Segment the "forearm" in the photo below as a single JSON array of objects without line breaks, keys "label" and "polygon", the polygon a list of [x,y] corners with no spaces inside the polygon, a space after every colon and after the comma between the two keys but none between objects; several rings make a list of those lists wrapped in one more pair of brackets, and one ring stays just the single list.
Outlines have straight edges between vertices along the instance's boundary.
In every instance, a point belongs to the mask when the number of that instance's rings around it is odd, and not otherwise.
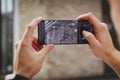
[{"label": "forearm", "polygon": [[[119,6],[120,0],[115,0],[117,1],[111,0],[110,0],[111,2],[110,1],[111,13],[111,17],[116,30],[118,36],[119,42],[120,44],[120,21],[119,23],[120,19],[120,4]],[[105,61],[117,74],[120,78],[120,52],[116,50],[115,50],[111,53],[110,57],[106,58]]]},{"label": "forearm", "polygon": [[120,0],[109,0],[110,4],[111,14],[111,18],[114,25],[119,39],[119,44],[120,42],[120,21],[119,23],[120,19],[120,3],[119,5],[120,1]]},{"label": "forearm", "polygon": [[110,54],[105,56],[103,60],[116,72],[119,77],[120,77],[120,52],[116,50],[114,50],[114,51],[110,53]]}]

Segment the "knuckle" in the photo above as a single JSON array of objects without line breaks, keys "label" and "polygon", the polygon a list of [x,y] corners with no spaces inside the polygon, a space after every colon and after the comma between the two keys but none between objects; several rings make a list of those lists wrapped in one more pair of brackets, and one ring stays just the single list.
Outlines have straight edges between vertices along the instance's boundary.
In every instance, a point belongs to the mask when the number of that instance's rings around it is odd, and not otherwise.
[{"label": "knuckle", "polygon": [[101,25],[107,27],[107,24],[105,23],[101,23]]},{"label": "knuckle", "polygon": [[19,41],[15,43],[15,47],[17,48],[19,44]]},{"label": "knuckle", "polygon": [[28,24],[27,29],[29,29],[27,30],[32,29],[32,24]]},{"label": "knuckle", "polygon": [[107,24],[105,23],[101,23],[102,30],[103,29],[107,29]]},{"label": "knuckle", "polygon": [[33,21],[38,22],[39,22],[39,19],[36,19]]},{"label": "knuckle", "polygon": [[93,16],[93,13],[91,12],[88,13],[89,16]]},{"label": "knuckle", "polygon": [[27,46],[27,42],[25,40],[21,40],[20,42],[21,46]]}]

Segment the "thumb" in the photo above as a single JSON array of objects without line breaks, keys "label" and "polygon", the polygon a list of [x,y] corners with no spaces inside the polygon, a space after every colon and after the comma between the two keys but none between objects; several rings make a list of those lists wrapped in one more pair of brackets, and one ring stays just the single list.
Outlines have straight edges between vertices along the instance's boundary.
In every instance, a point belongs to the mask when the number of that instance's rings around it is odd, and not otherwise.
[{"label": "thumb", "polygon": [[100,43],[98,41],[92,33],[87,31],[83,31],[82,33],[84,37],[89,43],[89,44],[91,47],[95,47]]},{"label": "thumb", "polygon": [[46,45],[40,52],[39,50],[40,59],[39,57],[40,61],[44,62],[43,61],[47,55],[54,47],[54,45],[52,44],[48,44],[50,45]]}]

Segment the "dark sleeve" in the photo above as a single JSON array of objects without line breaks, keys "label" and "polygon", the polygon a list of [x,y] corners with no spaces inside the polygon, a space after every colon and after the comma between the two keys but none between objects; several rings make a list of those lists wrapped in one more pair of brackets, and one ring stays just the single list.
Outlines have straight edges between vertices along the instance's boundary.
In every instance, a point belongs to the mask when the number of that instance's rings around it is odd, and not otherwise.
[{"label": "dark sleeve", "polygon": [[23,76],[16,74],[15,78],[12,80],[31,80]]}]

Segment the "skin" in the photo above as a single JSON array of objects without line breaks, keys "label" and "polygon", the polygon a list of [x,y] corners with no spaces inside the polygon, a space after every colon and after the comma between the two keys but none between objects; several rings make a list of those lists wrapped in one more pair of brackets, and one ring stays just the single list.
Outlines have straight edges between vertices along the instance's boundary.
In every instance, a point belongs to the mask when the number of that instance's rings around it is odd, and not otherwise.
[{"label": "skin", "polygon": [[31,22],[27,27],[23,36],[20,41],[19,40],[16,44],[16,53],[14,65],[14,71],[12,71],[16,74],[18,74],[26,77],[27,78],[31,79],[32,77],[40,71],[44,60],[48,53],[53,49],[54,45],[52,44],[48,45],[44,47],[42,46],[44,45],[39,45],[37,40],[38,40],[37,38],[33,36],[34,31],[37,26],[42,20],[42,18],[40,17],[36,19]]},{"label": "skin", "polygon": [[[14,73],[24,76],[30,79],[40,71],[44,60],[48,53],[53,49],[54,45],[52,44],[48,45],[44,47],[43,46],[38,44],[37,42],[37,38],[36,38],[33,36],[34,30],[38,24],[42,21],[42,19],[41,17],[34,20],[28,25],[22,38],[16,45],[16,52],[14,68]],[[91,33],[86,31],[83,31],[83,34],[84,38],[88,40],[89,44],[88,44],[93,53],[96,57],[100,58],[106,62],[118,75],[119,77],[120,75],[120,52],[115,49],[113,45],[111,37],[107,28],[107,26],[106,24],[101,22],[91,13],[87,13],[87,14],[82,15],[77,18],[77,20],[88,20],[93,26],[93,28],[94,34]]]},{"label": "skin", "polygon": [[108,1],[110,5],[110,12],[112,21],[116,30],[118,36],[119,42],[120,44],[120,21],[119,23],[120,19],[120,0],[108,0]]},{"label": "skin", "polygon": [[107,25],[106,24],[99,21],[92,13],[87,13],[89,14],[85,14],[78,17],[77,20],[88,20],[93,26],[93,28],[94,34],[91,33],[86,31],[83,31],[83,34],[84,38],[88,40],[89,44],[88,44],[93,53],[96,57],[100,58],[106,62],[118,75],[120,78],[120,52],[115,49],[113,45],[111,37],[107,28]]}]

